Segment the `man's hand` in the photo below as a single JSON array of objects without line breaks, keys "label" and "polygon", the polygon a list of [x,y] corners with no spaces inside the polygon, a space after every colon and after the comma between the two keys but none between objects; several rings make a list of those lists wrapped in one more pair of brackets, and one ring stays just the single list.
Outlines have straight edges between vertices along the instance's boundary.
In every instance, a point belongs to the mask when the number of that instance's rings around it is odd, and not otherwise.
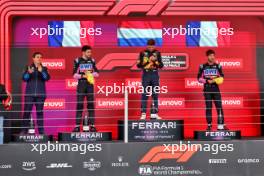
[{"label": "man's hand", "polygon": [[33,67],[32,69],[29,65],[28,67],[28,71],[27,69],[28,73],[32,74],[30,73],[33,73],[34,69],[33,71]]},{"label": "man's hand", "polygon": [[215,81],[213,80],[208,80],[208,83],[211,84],[215,83]]},{"label": "man's hand", "polygon": [[153,62],[157,60],[157,59],[155,56],[151,56],[150,58],[151,62],[152,60]]},{"label": "man's hand", "polygon": [[39,64],[38,67],[38,71],[41,72],[42,72],[43,69],[41,64]]}]

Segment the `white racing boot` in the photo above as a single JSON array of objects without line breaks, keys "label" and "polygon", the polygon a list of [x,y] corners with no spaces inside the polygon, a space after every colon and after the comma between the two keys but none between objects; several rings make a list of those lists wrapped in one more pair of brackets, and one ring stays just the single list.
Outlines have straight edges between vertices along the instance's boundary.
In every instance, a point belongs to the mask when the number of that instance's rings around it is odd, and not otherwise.
[{"label": "white racing boot", "polygon": [[140,119],[141,120],[146,120],[146,113],[142,113]]},{"label": "white racing boot", "polygon": [[155,120],[153,119],[157,120],[161,120],[162,118],[157,114],[151,114],[150,120],[151,119],[152,119]]}]

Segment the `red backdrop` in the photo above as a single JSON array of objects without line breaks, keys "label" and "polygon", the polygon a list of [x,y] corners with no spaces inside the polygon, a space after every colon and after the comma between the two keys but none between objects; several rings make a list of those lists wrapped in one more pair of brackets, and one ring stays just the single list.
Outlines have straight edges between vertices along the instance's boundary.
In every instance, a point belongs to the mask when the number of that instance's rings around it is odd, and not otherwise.
[{"label": "red backdrop", "polygon": [[[15,19],[13,26],[14,34],[13,43],[14,47],[30,47],[28,58],[16,58],[19,59],[24,59],[29,63],[33,52],[38,51],[44,53],[45,62],[48,62],[50,72],[52,79],[47,83],[48,97],[46,102],[45,123],[46,126],[57,126],[45,128],[49,134],[57,134],[57,132],[71,129],[69,126],[73,127],[74,123],[76,102],[75,91],[76,85],[72,79],[72,70],[74,58],[81,55],[80,48],[59,47],[61,48],[48,47],[47,36],[42,39],[35,38],[30,35],[31,32],[30,27],[47,27],[48,21],[57,20],[71,20],[75,21],[88,20],[94,21],[96,27],[102,28],[102,36],[95,36],[95,43],[93,51],[93,55],[101,70],[100,76],[96,81],[96,86],[102,86],[126,83],[131,79],[131,81],[140,81],[141,72],[129,69],[133,66],[133,62],[129,62],[128,66],[124,66],[122,62],[115,62],[113,65],[113,60],[119,59],[128,60],[134,57],[140,51],[145,48],[139,47],[119,47],[117,44],[117,35],[116,33],[118,25],[121,21],[134,20],[150,20],[161,21],[165,28],[185,25],[189,20],[204,21],[228,21],[234,30],[234,34],[230,40],[230,46],[213,48],[217,54],[217,59],[223,64],[223,68],[225,75],[225,82],[221,87],[223,99],[226,122],[231,130],[242,130],[242,136],[256,136],[260,134],[260,129],[258,124],[260,119],[259,104],[259,84],[256,74],[256,47],[259,41],[263,41],[263,27],[261,22],[256,17],[190,17],[189,16],[168,18],[164,17],[144,17],[140,18],[124,17],[91,17],[46,18],[34,18],[26,17]],[[184,40],[178,41],[177,38],[172,39],[168,36],[163,36],[163,46],[158,49],[163,53],[178,53],[187,55],[189,60],[189,65],[187,69],[170,71],[160,71],[161,86],[168,86],[168,93],[160,95],[160,115],[165,119],[183,119],[185,124],[185,137],[193,137],[193,130],[199,130],[204,129],[206,123],[205,118],[204,105],[201,85],[197,85],[196,76],[199,64],[204,63],[206,59],[204,54],[208,47],[187,47]],[[112,131],[115,139],[117,135],[117,120],[122,119],[124,114],[123,103],[123,94],[105,96],[104,94],[96,94],[97,105],[96,114],[96,123],[99,130]],[[140,95],[131,95],[129,97],[129,119],[138,119],[140,114]],[[114,69],[106,71],[102,63],[104,59],[110,59],[110,65],[115,66]],[[102,106],[101,101],[117,101],[117,106]],[[169,103],[169,105],[164,105],[164,103]],[[108,55],[113,53],[117,55]],[[128,53],[124,56],[121,54]]]}]

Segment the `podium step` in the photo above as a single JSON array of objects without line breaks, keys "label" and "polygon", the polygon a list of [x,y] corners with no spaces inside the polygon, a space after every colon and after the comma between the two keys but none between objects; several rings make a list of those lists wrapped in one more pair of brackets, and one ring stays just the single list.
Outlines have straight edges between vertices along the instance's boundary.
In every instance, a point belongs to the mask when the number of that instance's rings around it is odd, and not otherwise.
[{"label": "podium step", "polygon": [[227,130],[229,131],[194,131],[194,138],[198,140],[226,140],[241,139],[241,131],[233,131]]},{"label": "podium step", "polygon": [[13,140],[11,141],[15,142],[30,143],[42,143],[46,142],[51,141],[53,140],[52,136],[39,134],[16,134],[18,135],[13,135]]},{"label": "podium step", "polygon": [[58,139],[59,141],[74,142],[89,142],[106,141],[112,141],[112,133],[110,132],[72,132],[70,133],[59,133],[58,135]]},{"label": "podium step", "polygon": [[[143,141],[170,141],[181,140],[185,137],[184,136],[183,120],[152,120],[148,121],[138,120],[129,120],[128,123],[128,140],[131,141],[139,142]],[[124,138],[124,121],[119,119],[118,124],[118,136],[119,140],[123,140]]]}]

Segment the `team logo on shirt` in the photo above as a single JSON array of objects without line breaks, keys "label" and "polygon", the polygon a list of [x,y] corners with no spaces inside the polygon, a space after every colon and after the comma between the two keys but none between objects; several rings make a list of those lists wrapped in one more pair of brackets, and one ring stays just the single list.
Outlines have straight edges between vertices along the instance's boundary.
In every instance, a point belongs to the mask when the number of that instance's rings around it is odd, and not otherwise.
[{"label": "team logo on shirt", "polygon": [[84,72],[93,70],[93,64],[89,63],[85,63],[87,64],[80,64],[80,67],[79,65],[80,72]]},{"label": "team logo on shirt", "polygon": [[204,72],[204,76],[217,76],[218,74],[218,70],[216,69],[205,69]]}]

